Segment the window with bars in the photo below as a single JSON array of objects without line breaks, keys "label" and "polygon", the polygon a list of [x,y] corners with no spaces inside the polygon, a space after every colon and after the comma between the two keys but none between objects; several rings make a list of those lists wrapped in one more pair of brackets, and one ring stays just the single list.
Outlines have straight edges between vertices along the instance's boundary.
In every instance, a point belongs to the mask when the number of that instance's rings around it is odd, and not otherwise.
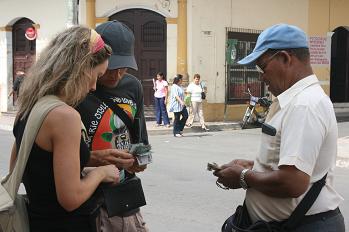
[{"label": "window with bars", "polygon": [[144,47],[157,47],[162,43],[164,42],[165,34],[165,30],[164,25],[158,22],[152,21],[154,22],[149,22],[143,25],[142,30],[142,40],[144,44]]},{"label": "window with bars", "polygon": [[234,28],[227,28],[226,58],[227,88],[227,102],[234,104],[245,103],[250,97],[246,94],[248,87],[254,96],[263,96],[265,91],[264,90],[264,85],[259,79],[259,75],[256,70],[254,65],[246,66],[239,65],[237,62],[252,52],[256,44],[256,41],[261,31],[255,30],[242,29]]}]

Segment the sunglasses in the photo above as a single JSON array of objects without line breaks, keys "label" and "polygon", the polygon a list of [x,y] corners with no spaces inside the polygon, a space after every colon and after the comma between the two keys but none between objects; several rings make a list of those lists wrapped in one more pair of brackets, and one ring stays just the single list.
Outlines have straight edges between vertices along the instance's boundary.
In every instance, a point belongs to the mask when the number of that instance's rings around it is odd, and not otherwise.
[{"label": "sunglasses", "polygon": [[278,51],[276,52],[265,61],[262,65],[255,65],[256,69],[256,70],[260,75],[265,73],[264,69],[265,69],[270,62],[282,51]]}]

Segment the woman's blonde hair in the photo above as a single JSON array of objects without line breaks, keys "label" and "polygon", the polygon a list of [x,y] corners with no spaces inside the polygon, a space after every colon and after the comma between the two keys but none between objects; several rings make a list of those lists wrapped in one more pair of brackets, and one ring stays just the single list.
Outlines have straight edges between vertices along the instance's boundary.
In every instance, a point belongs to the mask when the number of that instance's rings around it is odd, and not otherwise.
[{"label": "woman's blonde hair", "polygon": [[18,118],[23,118],[27,116],[36,102],[42,97],[46,95],[59,95],[63,101],[69,105],[75,107],[85,97],[89,90],[92,76],[92,68],[106,61],[112,52],[110,47],[106,45],[93,54],[90,44],[91,29],[83,26],[75,26],[65,30],[57,35],[40,54],[40,56],[36,63],[32,66],[20,89],[19,100],[18,98],[19,105]]}]

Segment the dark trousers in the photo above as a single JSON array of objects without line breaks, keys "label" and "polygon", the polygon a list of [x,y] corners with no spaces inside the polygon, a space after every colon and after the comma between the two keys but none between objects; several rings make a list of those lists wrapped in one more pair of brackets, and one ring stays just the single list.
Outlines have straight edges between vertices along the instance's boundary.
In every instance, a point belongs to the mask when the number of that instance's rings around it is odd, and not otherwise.
[{"label": "dark trousers", "polygon": [[[294,232],[320,232],[324,231],[329,232],[345,232],[345,224],[343,216],[339,210],[338,208],[333,215],[325,216],[321,216],[321,214],[319,214],[319,216],[318,220],[317,220],[307,223],[305,218],[305,222],[298,227],[294,230],[291,231]],[[309,217],[307,218],[311,217],[313,216],[307,216]]]},{"label": "dark trousers", "polygon": [[167,111],[166,108],[165,101],[165,97],[159,98],[155,97],[155,102],[156,116],[156,120],[157,124],[162,124],[162,120],[164,121],[164,125],[166,125],[170,124]]},{"label": "dark trousers", "polygon": [[183,131],[186,121],[188,118],[188,112],[185,106],[184,106],[182,110],[183,111],[178,112],[174,112],[173,132],[174,135],[178,134],[182,131]]}]

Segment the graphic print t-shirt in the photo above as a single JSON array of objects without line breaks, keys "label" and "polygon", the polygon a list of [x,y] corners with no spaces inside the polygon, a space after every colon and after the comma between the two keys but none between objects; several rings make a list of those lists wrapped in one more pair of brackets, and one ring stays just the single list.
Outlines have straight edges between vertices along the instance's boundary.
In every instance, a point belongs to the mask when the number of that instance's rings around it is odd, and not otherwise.
[{"label": "graphic print t-shirt", "polygon": [[[91,150],[97,150],[114,148],[119,149],[129,149],[131,142],[130,133],[124,122],[112,110],[106,103],[100,100],[91,92],[77,108],[81,116],[81,118],[86,128],[88,136],[87,142]],[[126,74],[119,83],[118,86],[112,89],[103,88],[101,85],[96,87],[105,94],[108,98],[122,109],[133,122],[135,122],[135,118],[140,118],[140,123],[139,127],[142,131],[140,141],[148,145],[148,139],[146,131],[145,122],[144,118],[142,117],[143,113],[142,108],[143,101],[142,100],[142,87],[138,80],[133,76]]]},{"label": "graphic print t-shirt", "polygon": [[[124,122],[120,118],[120,117],[113,112],[105,103],[101,101],[92,94],[89,94],[84,101],[78,108],[85,126],[88,134],[88,144],[91,150],[97,150],[113,148],[120,149],[129,149],[130,145],[130,134]],[[123,109],[133,122],[135,115],[137,109],[134,102],[129,99],[117,97],[110,97],[110,99],[122,109]]]}]

